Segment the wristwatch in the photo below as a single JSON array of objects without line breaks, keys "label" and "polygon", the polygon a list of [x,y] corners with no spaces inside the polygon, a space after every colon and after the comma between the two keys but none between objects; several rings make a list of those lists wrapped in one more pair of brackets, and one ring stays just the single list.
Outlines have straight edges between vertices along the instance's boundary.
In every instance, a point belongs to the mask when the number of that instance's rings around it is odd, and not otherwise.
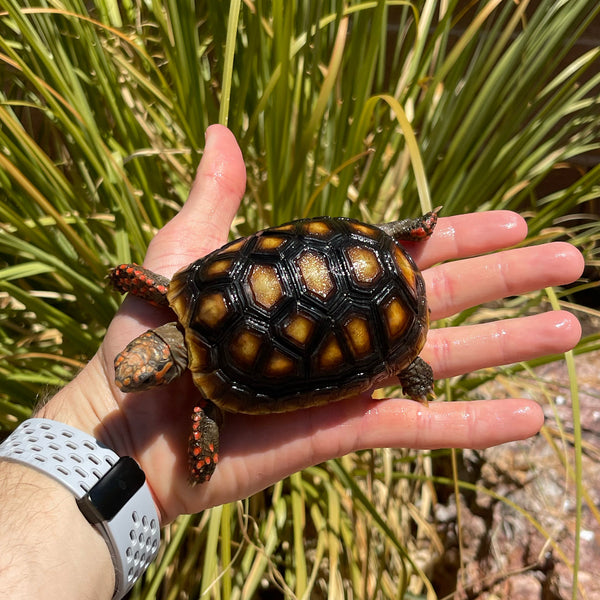
[{"label": "wristwatch", "polygon": [[113,600],[119,600],[127,593],[157,555],[160,542],[159,518],[144,473],[135,460],[128,456],[121,457],[84,432],[65,424],[48,419],[32,418],[21,423],[0,446],[0,458],[27,465],[59,481],[73,493],[78,507],[87,520],[102,534],[109,548],[115,571],[115,588]]}]

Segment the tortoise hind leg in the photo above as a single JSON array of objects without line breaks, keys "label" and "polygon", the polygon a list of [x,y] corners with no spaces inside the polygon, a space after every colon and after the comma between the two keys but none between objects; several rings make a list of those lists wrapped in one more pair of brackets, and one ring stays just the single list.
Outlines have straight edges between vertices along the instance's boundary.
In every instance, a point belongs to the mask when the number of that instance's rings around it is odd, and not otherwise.
[{"label": "tortoise hind leg", "polygon": [[442,207],[440,206],[434,210],[419,217],[406,219],[378,225],[378,227],[395,239],[401,241],[421,241],[430,237],[437,223],[438,214]]},{"label": "tortoise hind leg", "polygon": [[188,453],[189,481],[191,485],[209,481],[219,460],[219,450],[220,430],[222,423],[222,414],[219,408],[208,400],[203,400],[193,409],[192,418],[192,432],[189,439]]},{"label": "tortoise hind leg", "polygon": [[134,263],[120,265],[109,272],[108,278],[113,287],[122,294],[129,293],[140,297],[154,305],[159,306],[168,306],[169,303],[166,296],[169,284],[169,279],[152,271]]},{"label": "tortoise hind leg", "polygon": [[406,369],[398,374],[399,379],[404,393],[411,399],[427,404],[429,398],[434,398],[433,384],[434,380],[431,366],[418,356]]}]

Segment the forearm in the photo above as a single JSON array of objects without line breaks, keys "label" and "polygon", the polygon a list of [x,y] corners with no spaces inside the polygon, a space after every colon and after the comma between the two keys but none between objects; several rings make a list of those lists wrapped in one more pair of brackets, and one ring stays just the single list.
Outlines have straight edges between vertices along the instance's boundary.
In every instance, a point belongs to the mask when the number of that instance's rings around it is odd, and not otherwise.
[{"label": "forearm", "polygon": [[60,483],[32,468],[0,459],[0,598],[12,598],[79,599],[84,598],[111,599],[114,588],[114,569],[106,543],[100,534],[90,525],[79,511],[72,493]]},{"label": "forearm", "polygon": [[[115,585],[115,572],[107,544],[100,533],[85,519],[78,507],[73,493],[57,480],[28,466],[0,459],[0,600],[5,598],[112,599]],[[78,376],[38,410],[35,416],[51,419],[74,427],[97,438],[99,419],[111,409],[111,397],[107,390],[97,355]]]}]

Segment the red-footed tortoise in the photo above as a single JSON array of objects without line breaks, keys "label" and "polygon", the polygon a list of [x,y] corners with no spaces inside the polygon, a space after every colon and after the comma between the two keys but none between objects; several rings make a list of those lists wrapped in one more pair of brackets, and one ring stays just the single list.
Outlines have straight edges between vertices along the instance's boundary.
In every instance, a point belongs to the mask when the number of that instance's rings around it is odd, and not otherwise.
[{"label": "red-footed tortoise", "polygon": [[169,383],[188,367],[202,398],[193,409],[188,453],[191,483],[209,481],[218,460],[221,411],[254,414],[289,411],[336,401],[370,390],[396,374],[406,396],[424,403],[433,393],[432,368],[418,356],[426,340],[429,318],[423,277],[399,241],[419,241],[430,237],[437,220],[438,209],[421,217],[374,226],[350,219],[324,217],[294,221],[229,243],[177,272],[171,280],[134,264],[124,264],[111,271],[110,278],[114,287],[123,293],[130,292],[157,305],[170,306],[178,320],[146,332],[134,340],[115,358],[115,380],[120,389],[129,393]]}]

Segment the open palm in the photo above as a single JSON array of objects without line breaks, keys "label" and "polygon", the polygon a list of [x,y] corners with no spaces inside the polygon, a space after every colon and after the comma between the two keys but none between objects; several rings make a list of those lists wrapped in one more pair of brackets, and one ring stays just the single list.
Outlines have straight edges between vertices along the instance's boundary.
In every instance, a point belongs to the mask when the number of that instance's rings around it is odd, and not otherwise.
[{"label": "open palm", "polygon": [[[88,430],[120,454],[135,456],[145,472],[164,524],[181,513],[192,512],[247,496],[304,467],[366,447],[484,447],[536,434],[543,421],[542,411],[534,401],[519,399],[452,403],[434,402],[427,407],[407,399],[374,400],[367,394],[325,406],[282,414],[253,416],[227,413],[221,439],[221,459],[211,481],[191,488],[187,478],[187,438],[189,434],[191,409],[199,394],[188,375],[167,386],[137,394],[122,394],[114,384],[113,358],[129,341],[148,328],[174,319],[168,310],[154,308],[135,298],[128,298],[112,323],[99,352],[77,378],[42,409],[42,414]],[[566,242],[503,251],[526,237],[526,224],[515,212],[499,211],[441,218],[431,239],[409,248],[425,278],[432,320],[439,319],[480,303],[549,286],[571,282],[579,276],[583,267],[582,256]],[[245,170],[241,153],[231,133],[221,126],[210,127],[204,154],[190,197],[178,215],[154,237],[143,265],[167,276],[224,243],[245,187]],[[504,364],[571,349],[580,337],[580,325],[571,314],[559,311],[529,317],[477,325],[431,330],[421,356],[431,364],[438,380],[488,366]]]}]

